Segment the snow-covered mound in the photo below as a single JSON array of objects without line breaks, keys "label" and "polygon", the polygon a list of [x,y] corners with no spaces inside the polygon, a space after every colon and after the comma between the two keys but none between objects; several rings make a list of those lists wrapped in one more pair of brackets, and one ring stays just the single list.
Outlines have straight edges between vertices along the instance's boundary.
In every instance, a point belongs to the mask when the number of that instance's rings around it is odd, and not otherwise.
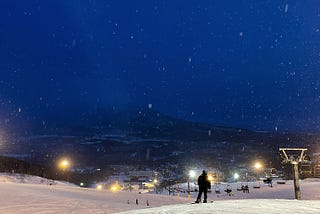
[{"label": "snow-covered mound", "polygon": [[0,173],[0,183],[3,182],[17,183],[36,184],[55,185],[66,185],[73,186],[75,185],[66,182],[51,180],[53,179],[47,179],[42,177],[30,175],[14,173]]}]

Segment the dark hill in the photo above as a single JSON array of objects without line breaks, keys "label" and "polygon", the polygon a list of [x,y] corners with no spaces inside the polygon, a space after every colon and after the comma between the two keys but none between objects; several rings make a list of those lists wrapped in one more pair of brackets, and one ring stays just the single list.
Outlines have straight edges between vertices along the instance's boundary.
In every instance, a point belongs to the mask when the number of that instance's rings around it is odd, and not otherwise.
[{"label": "dark hill", "polygon": [[33,134],[23,138],[11,139],[12,143],[2,149],[3,154],[21,154],[31,157],[26,160],[49,166],[61,156],[69,156],[77,163],[73,166],[80,169],[108,168],[112,171],[112,165],[130,165],[142,167],[151,167],[155,168],[175,164],[181,168],[193,165],[216,167],[225,172],[234,170],[234,168],[248,166],[257,159],[262,160],[270,167],[280,167],[279,147],[307,147],[311,153],[315,150],[320,135],[284,133],[258,132],[245,129],[228,127],[222,127],[206,124],[196,123],[174,118],[146,108],[137,108],[133,109],[113,110],[100,110],[84,113],[68,112],[63,115],[49,118],[44,123],[38,124],[32,130]]}]

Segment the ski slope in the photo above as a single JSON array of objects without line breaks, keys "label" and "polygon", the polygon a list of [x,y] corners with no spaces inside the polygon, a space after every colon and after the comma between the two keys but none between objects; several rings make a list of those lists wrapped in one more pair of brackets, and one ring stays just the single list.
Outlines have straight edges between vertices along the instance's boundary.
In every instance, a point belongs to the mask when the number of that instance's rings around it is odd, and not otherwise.
[{"label": "ski slope", "polygon": [[[52,181],[37,177],[32,176],[10,175],[2,174],[0,177],[0,213],[57,213],[145,213],[241,213],[305,213],[320,213],[320,180],[316,179],[310,179],[301,181],[302,196],[303,200],[298,201],[292,199],[294,198],[292,181],[279,185],[275,184],[273,188],[262,185],[260,189],[255,189],[251,188],[249,194],[245,194],[239,191],[234,190],[233,196],[228,196],[222,191],[218,198],[215,193],[210,193],[208,196],[210,200],[214,200],[214,203],[202,204],[189,204],[197,197],[194,192],[191,199],[184,197],[150,194],[151,193],[125,192],[126,191],[115,192],[85,188],[81,188],[73,185],[61,182],[56,182],[52,185]],[[138,204],[135,203],[138,198]],[[147,200],[149,204],[147,207]]]}]

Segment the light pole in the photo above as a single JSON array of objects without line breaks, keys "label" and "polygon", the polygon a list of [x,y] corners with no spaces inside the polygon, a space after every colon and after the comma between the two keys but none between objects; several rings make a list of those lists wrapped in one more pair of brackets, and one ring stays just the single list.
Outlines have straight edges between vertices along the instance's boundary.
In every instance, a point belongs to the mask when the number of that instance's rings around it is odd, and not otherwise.
[{"label": "light pole", "polygon": [[154,186],[154,190],[156,194],[158,193],[157,184],[158,180],[155,178],[153,181]]},{"label": "light pole", "polygon": [[254,165],[254,166],[256,173],[256,180],[259,180],[259,172],[262,168],[263,166],[260,162],[256,162]]},{"label": "light pole", "polygon": [[[61,159],[58,163],[58,168],[62,170],[63,174],[63,176],[66,176],[66,170],[68,170],[70,168],[71,164],[69,160],[65,158]],[[66,179],[69,183],[69,176],[67,176]]]},{"label": "light pole", "polygon": [[220,173],[221,172],[217,171],[217,179],[216,183],[219,184],[220,180]]},{"label": "light pole", "polygon": [[188,197],[190,200],[191,195],[190,197],[190,178],[194,178],[196,173],[195,172],[194,170],[190,170],[188,176]]}]

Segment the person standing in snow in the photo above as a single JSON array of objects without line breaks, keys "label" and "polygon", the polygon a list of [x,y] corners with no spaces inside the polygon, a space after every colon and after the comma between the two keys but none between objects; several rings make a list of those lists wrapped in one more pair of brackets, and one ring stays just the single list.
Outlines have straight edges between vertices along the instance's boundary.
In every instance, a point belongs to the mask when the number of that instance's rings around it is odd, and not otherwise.
[{"label": "person standing in snow", "polygon": [[199,191],[197,199],[195,202],[195,203],[199,203],[201,200],[201,196],[203,192],[204,194],[204,198],[203,203],[207,203],[207,195],[208,189],[211,189],[211,183],[208,178],[207,172],[204,169],[202,173],[198,178]]}]

